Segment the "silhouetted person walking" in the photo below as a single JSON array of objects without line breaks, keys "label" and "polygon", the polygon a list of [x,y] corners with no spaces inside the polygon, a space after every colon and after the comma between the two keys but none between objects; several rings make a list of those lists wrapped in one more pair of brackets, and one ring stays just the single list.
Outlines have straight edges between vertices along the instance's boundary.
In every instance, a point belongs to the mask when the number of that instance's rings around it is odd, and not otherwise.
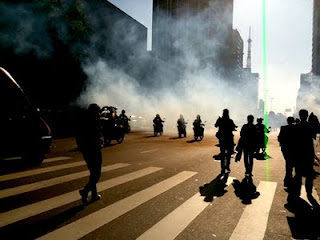
[{"label": "silhouetted person walking", "polygon": [[229,114],[229,110],[224,108],[222,117],[218,118],[214,126],[219,128],[217,134],[216,132],[216,136],[219,140],[220,153],[221,163],[221,174],[223,174],[226,172],[230,173],[230,163],[231,155],[233,154],[234,150],[234,138],[233,131],[236,131],[237,126],[234,123],[232,119],[230,119]]},{"label": "silhouetted person walking", "polygon": [[247,124],[244,124],[242,128],[240,133],[241,141],[241,146],[243,150],[245,169],[246,169],[245,174],[246,177],[252,177],[253,163],[254,155],[257,148],[257,129],[255,125],[253,124],[254,120],[254,119],[253,115],[248,115],[247,118]]},{"label": "silhouetted person walking", "polygon": [[308,116],[308,111],[302,108],[299,112],[300,122],[295,125],[294,128],[295,137],[294,141],[295,141],[294,147],[295,151],[294,163],[295,171],[294,181],[294,185],[289,194],[288,198],[290,199],[290,197],[296,198],[300,196],[301,191],[302,177],[306,178],[305,186],[307,194],[307,196],[312,196],[312,192],[314,175],[313,167],[314,159],[314,148],[313,141],[314,131],[311,124],[307,122]]},{"label": "silhouetted person walking", "polygon": [[87,203],[88,194],[91,190],[91,201],[95,201],[100,199],[102,197],[97,193],[97,189],[96,185],[100,177],[101,173],[102,157],[100,141],[101,134],[100,117],[100,107],[96,104],[90,104],[83,117],[82,122],[80,126],[78,134],[77,139],[78,146],[83,155],[85,161],[90,172],[89,182],[79,192],[82,198],[83,203]]},{"label": "silhouetted person walking", "polygon": [[285,159],[285,167],[286,171],[284,181],[284,187],[288,187],[292,181],[293,176],[294,160],[294,141],[295,137],[294,128],[295,119],[292,117],[288,117],[287,120],[288,125],[284,126],[281,126],[279,136],[278,134],[278,139],[284,159]]},{"label": "silhouetted person walking", "polygon": [[257,154],[261,153],[260,152],[260,150],[262,150],[261,154],[265,154],[266,146],[268,142],[268,136],[265,134],[270,132],[262,122],[263,122],[263,118],[259,118],[258,117],[256,126],[257,128],[257,134],[258,145]]}]

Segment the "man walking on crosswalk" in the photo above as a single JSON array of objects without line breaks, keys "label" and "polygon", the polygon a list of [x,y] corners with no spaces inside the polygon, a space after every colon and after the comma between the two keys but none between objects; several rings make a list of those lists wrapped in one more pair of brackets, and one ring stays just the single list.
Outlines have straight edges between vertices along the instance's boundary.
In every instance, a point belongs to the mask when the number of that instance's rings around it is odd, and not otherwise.
[{"label": "man walking on crosswalk", "polygon": [[247,123],[243,125],[243,126],[240,132],[241,142],[242,147],[244,156],[244,162],[246,171],[245,172],[245,176],[248,177],[252,177],[253,163],[254,155],[257,148],[257,129],[255,125],[253,124],[254,120],[254,116],[252,115],[248,115],[247,118]]},{"label": "man walking on crosswalk", "polygon": [[78,134],[77,139],[78,146],[83,155],[85,161],[90,172],[89,182],[85,186],[84,188],[79,191],[83,203],[86,205],[89,192],[91,191],[91,201],[97,201],[102,197],[97,193],[97,189],[96,185],[100,177],[101,173],[102,158],[100,138],[101,137],[100,114],[100,107],[96,104],[92,103],[88,108],[82,119],[80,119],[81,122]]},{"label": "man walking on crosswalk", "polygon": [[300,122],[294,126],[295,139],[294,146],[295,152],[294,165],[295,169],[294,184],[290,190],[288,198],[288,201],[293,200],[299,197],[301,192],[302,176],[306,178],[305,186],[308,197],[312,197],[313,182],[314,176],[314,172],[313,168],[315,152],[313,143],[314,131],[310,123],[307,122],[308,116],[308,111],[302,108],[299,112]]}]

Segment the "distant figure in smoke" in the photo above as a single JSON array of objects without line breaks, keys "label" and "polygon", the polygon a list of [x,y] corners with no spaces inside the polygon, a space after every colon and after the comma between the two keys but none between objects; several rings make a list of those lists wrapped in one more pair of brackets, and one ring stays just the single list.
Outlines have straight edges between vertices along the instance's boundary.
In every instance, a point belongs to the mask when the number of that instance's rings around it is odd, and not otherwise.
[{"label": "distant figure in smoke", "polygon": [[181,138],[183,134],[184,136],[185,137],[187,136],[186,131],[186,126],[187,122],[185,122],[183,115],[180,115],[179,119],[177,121],[178,133],[180,138]]},{"label": "distant figure in smoke", "polygon": [[82,120],[83,121],[79,128],[78,133],[77,140],[78,146],[83,155],[85,161],[90,172],[89,182],[79,192],[82,198],[83,203],[86,204],[89,192],[91,191],[91,201],[95,201],[100,199],[102,197],[97,193],[97,189],[96,185],[100,177],[101,173],[102,158],[100,140],[101,135],[100,116],[100,107],[96,104],[93,103],[88,107]]},{"label": "distant figure in smoke", "polygon": [[121,122],[121,124],[123,124],[124,131],[125,133],[129,133],[130,132],[130,128],[129,121],[132,121],[126,116],[125,112],[127,111],[123,110],[122,111],[120,115],[119,114],[119,119]]},{"label": "distant figure in smoke", "polygon": [[157,134],[158,133],[160,133],[161,136],[163,132],[163,122],[164,122],[161,118],[159,114],[156,114],[156,116],[153,120],[154,132],[155,137]]},{"label": "distant figure in smoke", "polygon": [[262,123],[263,119],[264,118],[259,118],[258,117],[256,126],[257,128],[258,140],[257,153],[258,155],[260,153],[260,149],[262,154],[265,154],[266,146],[268,143],[268,136],[266,134],[270,132],[264,124]]},{"label": "distant figure in smoke", "polygon": [[232,119],[230,119],[229,114],[229,110],[224,108],[223,112],[222,117],[219,117],[214,126],[219,128],[217,134],[216,132],[216,136],[219,140],[220,153],[221,163],[221,174],[224,174],[225,172],[230,173],[230,162],[231,156],[234,152],[234,138],[233,131],[236,131],[237,126],[234,123]]},{"label": "distant figure in smoke", "polygon": [[257,129],[255,125],[252,123],[254,123],[254,119],[253,115],[248,115],[247,118],[247,123],[243,125],[243,126],[240,133],[242,149],[243,150],[245,169],[246,169],[245,174],[246,177],[252,177],[253,163],[254,155],[257,148]]},{"label": "distant figure in smoke", "polygon": [[284,187],[289,187],[289,186],[292,182],[294,163],[294,141],[295,137],[294,128],[295,119],[292,117],[288,117],[287,120],[288,125],[284,126],[281,126],[279,135],[278,136],[278,141],[279,141],[282,153],[285,160],[285,165],[286,171],[284,181]]},{"label": "distant figure in smoke", "polygon": [[315,152],[314,151],[313,138],[314,140],[314,131],[311,124],[307,122],[308,116],[308,111],[302,108],[299,112],[300,122],[294,126],[294,130],[295,136],[293,149],[295,149],[294,154],[294,161],[295,175],[293,181],[293,185],[289,192],[288,201],[292,199],[296,199],[300,196],[301,192],[302,177],[306,178],[305,186],[308,198],[312,196],[313,180],[315,176],[313,168]]},{"label": "distant figure in smoke", "polygon": [[204,124],[202,123],[201,116],[199,115],[197,115],[196,118],[193,123],[194,129],[193,127],[194,132],[194,136],[195,140],[197,140],[199,136],[201,141],[202,140],[204,135],[204,126],[203,128]]}]

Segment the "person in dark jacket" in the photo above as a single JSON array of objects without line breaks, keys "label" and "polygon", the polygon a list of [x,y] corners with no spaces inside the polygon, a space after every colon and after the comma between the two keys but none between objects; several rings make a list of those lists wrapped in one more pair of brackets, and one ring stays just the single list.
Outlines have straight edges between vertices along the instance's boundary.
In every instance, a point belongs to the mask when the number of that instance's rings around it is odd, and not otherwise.
[{"label": "person in dark jacket", "polygon": [[293,139],[295,138],[294,131],[294,127],[295,119],[292,117],[288,117],[287,120],[288,125],[284,126],[281,126],[279,136],[278,134],[278,139],[284,159],[285,159],[285,167],[286,171],[284,181],[284,186],[287,188],[292,181],[293,176],[294,158],[294,144]]},{"label": "person in dark jacket", "polygon": [[256,149],[257,149],[257,129],[255,125],[252,123],[254,123],[254,119],[253,115],[248,115],[247,118],[247,124],[244,124],[242,128],[240,133],[242,149],[243,149],[244,161],[246,171],[245,172],[245,176],[248,177],[252,177],[253,165],[253,161]]},{"label": "person in dark jacket", "polygon": [[265,154],[267,143],[268,145],[268,136],[266,134],[270,132],[268,128],[261,122],[263,122],[263,118],[258,118],[257,121],[256,128],[257,126],[258,137],[257,135],[258,139],[257,154],[259,154],[261,149],[261,153],[264,154]]},{"label": "person in dark jacket", "polygon": [[225,172],[230,173],[230,165],[231,155],[233,154],[234,150],[234,138],[233,131],[236,131],[237,126],[234,123],[232,119],[230,119],[229,114],[229,110],[224,108],[222,116],[218,118],[214,126],[219,128],[217,133],[216,136],[219,140],[220,153],[221,163],[221,174],[224,174]]},{"label": "person in dark jacket", "polygon": [[307,196],[312,196],[314,173],[313,167],[315,156],[313,141],[314,135],[314,130],[311,124],[307,122],[308,116],[308,111],[302,108],[299,112],[300,122],[294,126],[294,132],[295,136],[293,150],[294,148],[294,164],[295,172],[294,181],[294,185],[292,188],[288,197],[298,198],[300,196],[301,192],[302,177],[305,177],[306,180],[305,185]]},{"label": "person in dark jacket", "polygon": [[80,128],[78,130],[77,142],[79,150],[82,152],[85,161],[90,172],[89,182],[85,185],[83,189],[79,190],[83,203],[86,204],[88,200],[88,195],[91,191],[91,200],[92,202],[100,199],[102,197],[98,194],[96,185],[100,177],[101,173],[102,157],[100,140],[101,136],[100,115],[100,107],[94,103],[89,105],[89,106],[81,120]]}]

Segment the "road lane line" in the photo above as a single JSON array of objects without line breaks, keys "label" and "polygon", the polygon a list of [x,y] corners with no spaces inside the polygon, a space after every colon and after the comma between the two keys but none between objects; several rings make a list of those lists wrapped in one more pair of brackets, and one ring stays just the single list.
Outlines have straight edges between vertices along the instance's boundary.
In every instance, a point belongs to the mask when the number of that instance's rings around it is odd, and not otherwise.
[{"label": "road lane line", "polygon": [[152,152],[159,150],[160,149],[151,149],[153,150],[149,150],[140,152],[142,154]]},{"label": "road lane line", "polygon": [[2,160],[7,161],[20,160],[22,160],[22,157],[10,157],[6,158],[2,159]]},{"label": "road lane line", "polygon": [[[59,177],[51,179],[33,183],[12,188],[4,189],[0,191],[0,199],[3,198],[15,195],[32,191],[62,183],[78,179],[87,176],[89,176],[89,171],[87,170],[85,171],[84,171]],[[120,163],[102,167],[102,172],[105,172],[113,170],[124,167],[128,166],[131,164]]]},{"label": "road lane line", "polygon": [[75,167],[79,166],[86,165],[85,161],[81,161],[77,162],[65,164],[62,164],[60,165],[42,168],[35,169],[26,171],[13,173],[0,176],[0,181],[11,180],[29,176],[33,176],[37,174],[40,174],[54,171],[63,169]]},{"label": "road lane line", "polygon": [[238,223],[229,240],[263,240],[267,225],[268,219],[269,214],[275,193],[277,184],[276,182],[271,182],[261,181],[257,188],[257,191],[260,192],[260,196],[256,199],[252,201],[252,204],[246,206]]},{"label": "road lane line", "polygon": [[[136,240],[150,240],[148,239],[157,240],[161,240],[165,239],[168,240],[175,239],[194,219],[212,202],[205,202],[202,196],[198,193],[197,193],[161,220],[140,236]],[[232,183],[234,178],[229,177],[226,185],[228,186]]]},{"label": "road lane line", "polygon": [[[65,205],[75,201],[80,200],[80,196],[78,190],[58,196],[25,206],[5,212],[0,214],[0,227],[2,227],[13,223],[36,215]],[[127,174],[111,179],[98,183],[97,187],[100,192],[113,187],[133,180],[153,173],[162,169],[157,167],[149,167],[138,171]]]},{"label": "road lane line", "polygon": [[[300,197],[305,200],[305,201],[309,203],[310,206],[312,206],[312,205],[309,200],[308,200],[306,191],[305,186],[306,185],[302,185],[301,189],[301,193]],[[317,191],[313,186],[312,195],[314,198],[318,203],[319,204],[320,204],[320,200],[318,194],[317,195]]]},{"label": "road lane line", "polygon": [[66,160],[71,159],[71,157],[52,157],[54,158],[50,158],[44,159],[44,163],[55,162],[55,161]]},{"label": "road lane line", "polygon": [[185,171],[178,174],[141,191],[121,200],[98,211],[91,214],[43,236],[38,239],[62,239],[67,235],[69,240],[74,239],[78,239],[99,228],[126,213],[146,202],[163,193],[183,182],[190,178],[196,174],[196,172],[191,172]]}]

